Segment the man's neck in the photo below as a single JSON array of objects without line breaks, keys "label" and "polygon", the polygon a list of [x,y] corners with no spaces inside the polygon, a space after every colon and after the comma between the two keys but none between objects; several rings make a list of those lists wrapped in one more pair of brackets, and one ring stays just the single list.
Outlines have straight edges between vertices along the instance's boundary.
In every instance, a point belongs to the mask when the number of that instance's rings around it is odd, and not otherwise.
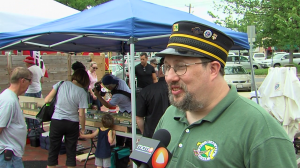
[{"label": "man's neck", "polygon": [[12,91],[17,95],[15,96],[19,96],[19,91],[18,86],[16,86],[13,84],[12,83],[8,89]]}]

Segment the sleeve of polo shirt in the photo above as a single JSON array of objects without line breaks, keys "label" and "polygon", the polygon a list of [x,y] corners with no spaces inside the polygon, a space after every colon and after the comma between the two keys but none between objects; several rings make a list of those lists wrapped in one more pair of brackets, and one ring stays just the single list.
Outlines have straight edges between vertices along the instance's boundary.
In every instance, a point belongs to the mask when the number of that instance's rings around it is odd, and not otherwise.
[{"label": "sleeve of polo shirt", "polygon": [[9,102],[4,102],[6,103],[2,103],[0,107],[0,127],[9,127],[10,123],[12,122],[12,118],[14,114],[14,112],[13,103]]},{"label": "sleeve of polo shirt", "polygon": [[152,68],[152,73],[156,73],[155,68],[151,66]]},{"label": "sleeve of polo shirt", "polygon": [[112,104],[110,105],[115,106],[119,104],[120,100],[120,96],[118,94],[114,94],[109,102],[109,104]]},{"label": "sleeve of polo shirt", "polygon": [[136,116],[140,117],[144,117],[147,116],[147,112],[146,114],[147,108],[147,102],[144,97],[144,92],[142,91],[136,101]]},{"label": "sleeve of polo shirt", "polygon": [[290,168],[297,168],[296,157],[295,153],[294,152],[294,148],[292,142],[287,139],[273,137],[256,146],[250,153],[249,160],[244,163],[247,163],[246,167],[249,168],[264,168],[268,167],[277,168],[285,168],[283,167]]}]

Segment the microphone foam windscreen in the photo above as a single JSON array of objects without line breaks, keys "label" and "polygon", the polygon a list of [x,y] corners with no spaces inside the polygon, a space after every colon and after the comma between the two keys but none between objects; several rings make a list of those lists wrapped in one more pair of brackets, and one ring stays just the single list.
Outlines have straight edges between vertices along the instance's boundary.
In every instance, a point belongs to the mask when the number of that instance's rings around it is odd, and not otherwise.
[{"label": "microphone foam windscreen", "polygon": [[168,131],[165,129],[161,129],[157,131],[156,131],[153,136],[152,139],[154,139],[158,140],[166,147],[167,147],[171,139],[171,135],[170,135],[169,131]]}]

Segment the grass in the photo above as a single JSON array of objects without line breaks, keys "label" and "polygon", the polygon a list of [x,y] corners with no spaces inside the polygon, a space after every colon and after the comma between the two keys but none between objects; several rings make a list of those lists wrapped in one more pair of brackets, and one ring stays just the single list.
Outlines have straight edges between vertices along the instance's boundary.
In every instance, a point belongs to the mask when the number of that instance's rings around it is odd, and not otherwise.
[{"label": "grass", "polygon": [[268,73],[268,69],[256,69],[254,73],[256,75],[267,75]]},{"label": "grass", "polygon": [[[268,69],[256,69],[254,73],[256,74],[254,75],[267,75],[268,73]],[[297,70],[297,74],[300,74],[300,65],[294,64]],[[248,70],[248,72],[251,72],[251,70]]]}]

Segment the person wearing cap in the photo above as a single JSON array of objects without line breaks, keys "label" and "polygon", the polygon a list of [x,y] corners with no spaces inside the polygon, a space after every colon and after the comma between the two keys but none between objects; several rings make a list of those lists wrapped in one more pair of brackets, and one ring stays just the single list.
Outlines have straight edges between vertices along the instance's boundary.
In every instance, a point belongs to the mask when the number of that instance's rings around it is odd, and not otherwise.
[{"label": "person wearing cap", "polygon": [[169,98],[171,105],[166,111],[157,125],[156,130],[165,129],[169,131],[171,135],[171,139],[167,148],[172,154],[172,158],[168,163],[167,167],[172,168],[193,167],[204,168],[208,167],[237,168],[261,168],[272,167],[281,168],[286,167],[293,168],[297,167],[295,151],[293,144],[280,124],[268,113],[264,109],[254,102],[239,95],[233,85],[228,85],[224,79],[224,68],[229,49],[233,46],[234,41],[221,31],[203,24],[187,21],[179,21],[173,24],[171,35],[166,49],[155,55],[165,58],[162,68],[169,90]]},{"label": "person wearing cap", "polygon": [[119,106],[119,112],[120,114],[129,113],[130,115],[131,111],[131,101],[130,97],[131,91],[129,87],[127,85],[125,81],[114,76],[109,74],[105,74],[100,82],[95,83],[98,84],[102,83],[107,89],[111,91],[112,96],[110,101],[109,102],[105,101],[101,95],[100,95],[99,91],[95,91],[94,89],[94,93],[100,101],[102,105],[103,105],[108,108],[113,108],[111,107]]},{"label": "person wearing cap", "polygon": [[160,59],[158,74],[159,79],[158,82],[147,86],[141,91],[139,97],[137,97],[136,107],[136,119],[138,127],[143,135],[145,137],[152,138],[155,129],[158,122],[165,111],[169,106],[170,104],[168,97],[168,90],[164,75],[161,69],[161,65],[163,65],[164,58]]},{"label": "person wearing cap", "polygon": [[[125,81],[114,76],[109,74],[105,74],[102,79],[101,82],[97,82],[98,84],[102,83],[107,89],[111,91],[112,96],[110,101],[108,102],[103,99],[99,92],[101,91],[96,89],[96,86],[94,92],[97,97],[104,106],[108,108],[112,108],[118,105],[119,109],[119,110],[118,114],[128,116],[128,114],[131,114],[131,100],[130,95],[131,97],[131,91]],[[117,146],[123,146],[125,142],[130,145],[131,140],[126,141],[126,139],[120,136],[116,136],[117,142]]]},{"label": "person wearing cap", "polygon": [[25,93],[25,96],[41,98],[41,89],[42,91],[41,85],[44,81],[43,77],[44,75],[41,68],[35,64],[34,59],[35,58],[28,56],[30,57],[26,57],[24,61],[26,65],[27,68],[32,72],[33,76],[32,80],[32,84],[30,85]]},{"label": "person wearing cap", "polygon": [[9,88],[4,90],[0,95],[0,167],[3,168],[13,167],[16,168],[24,168],[22,157],[24,153],[26,142],[27,134],[26,129],[26,125],[24,119],[23,112],[20,107],[18,96],[22,95],[28,88],[32,81],[32,74],[27,68],[23,67],[16,67],[13,71],[11,75]]},{"label": "person wearing cap", "polygon": [[[44,81],[43,77],[44,75],[41,68],[35,64],[34,59],[33,57],[27,56],[23,61],[28,69],[28,70],[32,72],[32,80],[31,84],[26,91],[24,96],[32,97],[41,98],[42,90],[41,85]],[[39,124],[38,120],[26,118],[26,122],[28,129],[37,128],[41,127],[40,126],[40,122]]]},{"label": "person wearing cap", "polygon": [[140,58],[141,63],[135,66],[135,73],[137,80],[137,87],[139,88],[143,88],[149,85],[157,82],[157,78],[155,70],[151,65],[147,63],[148,59],[148,57],[146,53],[141,53]]}]

